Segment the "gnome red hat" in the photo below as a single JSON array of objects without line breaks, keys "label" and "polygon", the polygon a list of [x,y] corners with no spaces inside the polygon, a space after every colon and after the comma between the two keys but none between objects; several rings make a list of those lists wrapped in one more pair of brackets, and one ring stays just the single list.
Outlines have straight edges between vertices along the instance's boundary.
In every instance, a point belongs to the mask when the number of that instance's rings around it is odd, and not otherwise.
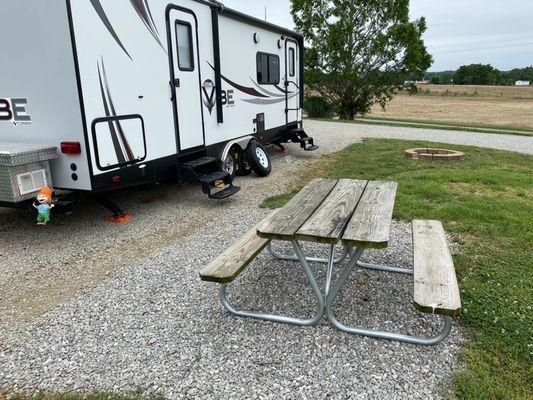
[{"label": "gnome red hat", "polygon": [[52,202],[52,189],[48,187],[44,187],[38,192],[37,196],[41,195],[46,196],[49,202]]}]

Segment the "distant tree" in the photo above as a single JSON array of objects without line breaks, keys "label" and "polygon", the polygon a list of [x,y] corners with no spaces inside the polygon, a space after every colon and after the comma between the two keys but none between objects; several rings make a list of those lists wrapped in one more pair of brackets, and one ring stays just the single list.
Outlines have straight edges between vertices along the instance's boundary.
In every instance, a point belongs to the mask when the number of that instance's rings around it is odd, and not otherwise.
[{"label": "distant tree", "polygon": [[514,85],[516,81],[520,80],[529,81],[533,82],[533,65],[532,67],[528,67],[519,69],[514,69],[508,72],[504,73],[502,74],[504,74],[506,78],[507,84]]},{"label": "distant tree", "polygon": [[292,0],[291,12],[298,30],[304,34],[308,47],[306,59],[306,86],[317,91],[338,109],[341,119],[353,119],[356,114],[368,112],[373,104],[378,103],[383,107],[390,101],[395,93],[401,89],[403,81],[407,79],[421,79],[432,63],[432,58],[425,47],[422,36],[426,29],[425,18],[409,21],[409,0]]},{"label": "distant tree", "polygon": [[425,79],[429,81],[433,84],[449,84],[453,83],[453,79],[454,77],[455,71],[442,71],[440,72],[430,72],[426,73]]},{"label": "distant tree", "polygon": [[493,85],[497,84],[500,72],[494,68],[489,64],[488,65],[478,64],[470,64],[472,65],[461,66],[456,72],[454,76],[454,83],[461,85]]},{"label": "distant tree", "polygon": [[514,85],[517,80],[533,81],[533,66],[522,68],[518,68],[508,71],[501,71],[490,66],[491,65],[474,64],[468,66],[464,66],[455,71],[426,72],[425,79],[435,84],[446,84],[453,83],[462,84],[499,85]]}]

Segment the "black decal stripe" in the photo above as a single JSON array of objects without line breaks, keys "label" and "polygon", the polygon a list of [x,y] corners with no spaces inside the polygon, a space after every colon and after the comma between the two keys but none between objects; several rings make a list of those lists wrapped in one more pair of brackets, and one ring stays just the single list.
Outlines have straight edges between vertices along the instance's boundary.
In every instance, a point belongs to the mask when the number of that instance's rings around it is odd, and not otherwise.
[{"label": "black decal stripe", "polygon": [[148,30],[153,37],[162,48],[166,51],[163,46],[160,40],[159,35],[151,18],[151,12],[147,8],[147,4],[142,0],[130,0],[130,2]]},{"label": "black decal stripe", "polygon": [[[124,163],[125,161],[124,155],[122,154],[122,150],[120,146],[116,132],[115,127],[112,121],[108,122],[113,145],[117,159],[117,163]],[[106,116],[109,117],[111,116],[104,90],[101,73],[98,64],[98,73],[101,93],[105,112]]]},{"label": "black decal stripe", "polygon": [[270,96],[271,97],[285,97],[285,94],[279,94],[271,92],[267,90],[261,86],[255,81],[250,76],[250,79],[255,86],[264,93]]},{"label": "black decal stripe", "polygon": [[118,44],[130,59],[132,58],[124,46],[116,33],[107,16],[99,0],[90,0],[90,1],[101,20],[109,32]]},{"label": "black decal stripe", "polygon": [[[120,120],[116,121],[116,123],[118,132],[125,152],[129,162],[134,159],[133,153],[124,133]],[[108,83],[107,76],[104,63],[102,58],[102,67],[103,77],[110,109],[112,116],[117,116],[116,112],[110,91]]]},{"label": "black decal stripe", "polygon": [[[225,77],[225,76],[221,74],[221,78],[227,83],[236,89],[246,94],[253,96],[264,98],[268,98],[270,97],[259,92],[255,89],[251,87],[246,87],[238,84]],[[207,62],[210,67],[214,70],[214,67],[208,62]]]},{"label": "black decal stripe", "polygon": [[150,18],[152,25],[158,35],[159,35],[159,32],[156,25],[152,15],[148,0],[144,0],[146,8],[148,12],[148,14]]}]

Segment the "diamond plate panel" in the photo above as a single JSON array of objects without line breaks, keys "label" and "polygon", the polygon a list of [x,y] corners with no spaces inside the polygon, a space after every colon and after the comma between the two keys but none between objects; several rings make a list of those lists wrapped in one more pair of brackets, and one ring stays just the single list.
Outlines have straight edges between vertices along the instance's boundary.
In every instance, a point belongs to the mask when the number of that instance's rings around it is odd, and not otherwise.
[{"label": "diamond plate panel", "polygon": [[0,166],[9,167],[53,159],[57,158],[57,147],[49,146],[21,143],[8,143],[0,142]]},{"label": "diamond plate panel", "polygon": [[55,147],[31,144],[17,143],[6,143],[0,142],[0,201],[16,203],[34,198],[37,191],[21,195],[17,175],[40,170],[45,171],[47,185],[53,188],[53,184],[48,160],[57,158],[57,150]]}]

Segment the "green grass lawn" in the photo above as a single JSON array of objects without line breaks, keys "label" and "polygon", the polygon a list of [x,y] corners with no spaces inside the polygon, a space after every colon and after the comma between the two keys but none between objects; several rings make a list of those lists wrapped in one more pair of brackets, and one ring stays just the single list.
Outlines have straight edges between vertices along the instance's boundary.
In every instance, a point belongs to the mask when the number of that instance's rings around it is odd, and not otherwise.
[{"label": "green grass lawn", "polygon": [[[440,163],[404,158],[403,150],[412,147],[443,147],[434,143],[387,140],[367,140],[326,158],[307,173],[300,183],[301,187],[312,177],[374,179],[393,180],[399,183],[394,218],[409,221],[416,218],[441,220],[446,229],[460,246],[454,257],[460,284],[463,308],[459,322],[469,339],[462,353],[466,367],[465,371],[456,371],[454,382],[454,394],[461,399],[532,399],[533,351],[533,157],[516,153],[460,146],[450,147],[467,153],[467,160],[459,163]],[[287,194],[266,199],[262,206],[272,208],[279,207],[294,195],[295,191]]]},{"label": "green grass lawn", "polygon": [[[85,395],[73,394],[41,394],[33,396],[15,395],[9,396],[13,400],[165,400],[164,396],[154,395],[145,396],[140,388],[136,392],[128,394],[118,394],[107,392],[99,392]],[[0,400],[2,397],[2,393],[0,393]]]}]

